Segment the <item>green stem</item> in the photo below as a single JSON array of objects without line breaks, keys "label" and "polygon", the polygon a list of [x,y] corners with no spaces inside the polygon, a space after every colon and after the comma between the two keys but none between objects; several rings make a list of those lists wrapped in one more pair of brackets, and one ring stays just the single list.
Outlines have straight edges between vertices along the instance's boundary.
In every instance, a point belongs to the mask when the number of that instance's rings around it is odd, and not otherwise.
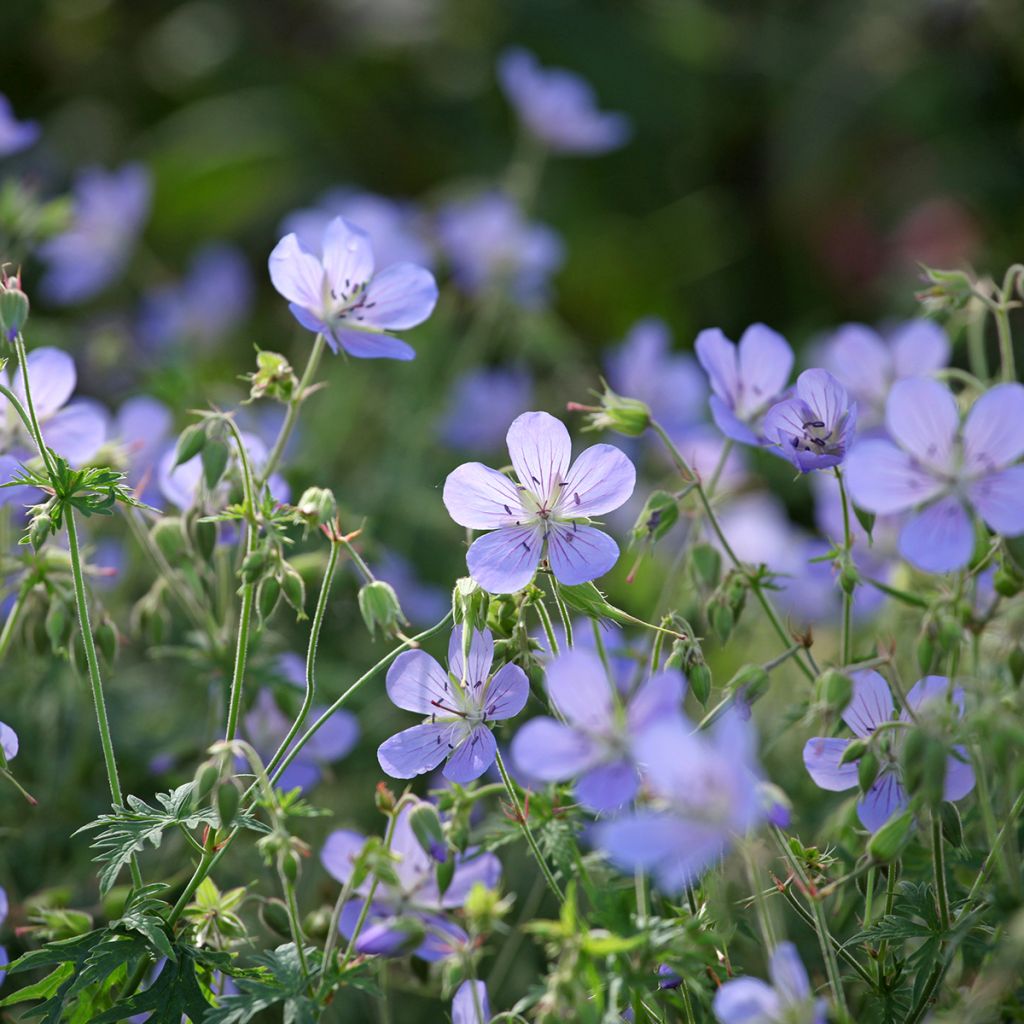
[{"label": "green stem", "polygon": [[24,581],[19,589],[17,598],[8,615],[0,632],[0,661],[5,657],[16,626],[32,588],[30,582]]},{"label": "green stem", "polygon": [[15,346],[22,374],[30,434],[35,442],[47,472],[56,484],[55,467],[51,455],[44,443],[35,409],[30,386],[27,362],[27,356],[22,335],[18,333],[15,338]]},{"label": "green stem", "polygon": [[0,395],[3,395],[15,410],[29,435],[34,441],[35,433],[33,423],[26,410],[17,396],[11,389],[0,383]]},{"label": "green stem", "polygon": [[933,810],[931,814],[932,821],[931,826],[932,854],[934,878],[936,890],[936,900],[941,926],[944,932],[948,932],[950,927],[950,914],[943,853],[943,838],[940,818]]},{"label": "green stem", "polygon": [[536,609],[546,636],[552,656],[556,656],[561,652],[554,631],[552,621],[545,605],[542,600],[538,600],[534,606]]},{"label": "green stem", "polygon": [[[840,654],[840,662],[844,667],[852,661],[852,611],[854,586],[849,588],[842,586],[842,612]],[[843,522],[845,561],[851,561],[852,539],[850,505],[842,473],[840,467],[836,466],[834,470],[840,493]]]},{"label": "green stem", "polygon": [[560,903],[564,903],[565,898],[561,889],[550,870],[528,824],[522,805],[515,791],[513,783],[506,770],[501,754],[496,752],[496,763],[519,825],[535,859],[550,889],[558,898]]},{"label": "green stem", "polygon": [[550,578],[551,582],[553,595],[565,632],[566,644],[569,649],[573,648],[574,642],[573,629],[570,616],[561,594],[560,590],[560,586],[556,577],[552,574]]},{"label": "green stem", "polygon": [[300,921],[294,882],[279,868],[279,877],[285,897],[286,909],[292,938],[296,948],[301,972],[304,979],[309,979],[309,970],[305,950],[305,941]]},{"label": "green stem", "polygon": [[325,335],[318,333],[302,376],[288,405],[284,421],[259,478],[258,484],[261,491],[279,463],[296,424],[301,406],[307,397],[307,391],[311,384],[316,373],[325,348]]},{"label": "green stem", "polygon": [[973,902],[981,885],[990,871],[994,860],[1001,855],[1002,848],[1007,838],[1016,827],[1016,823],[1018,818],[1024,810],[1024,790],[1017,797],[995,839],[968,894],[966,902],[968,905]]},{"label": "green stem", "polygon": [[993,307],[993,313],[996,324],[1000,354],[1001,380],[1005,382],[1010,382],[1016,380],[1015,360],[1009,317],[1009,310],[1004,296],[1003,299]]}]

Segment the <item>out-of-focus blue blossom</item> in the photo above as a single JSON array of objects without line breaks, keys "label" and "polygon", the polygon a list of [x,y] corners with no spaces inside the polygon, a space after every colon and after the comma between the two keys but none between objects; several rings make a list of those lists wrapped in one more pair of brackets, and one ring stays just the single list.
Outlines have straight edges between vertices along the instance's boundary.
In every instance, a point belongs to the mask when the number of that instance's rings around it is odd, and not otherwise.
[{"label": "out-of-focus blue blossom", "polygon": [[501,193],[491,192],[472,198],[449,203],[439,213],[437,230],[441,246],[451,266],[454,279],[461,289],[473,295],[489,289],[503,289],[524,306],[538,306],[547,296],[550,276],[564,263],[564,247],[558,235],[546,225],[526,221],[517,203]]},{"label": "out-of-focus blue blossom", "polygon": [[377,269],[382,270],[396,263],[407,262],[432,269],[435,257],[426,239],[424,216],[413,202],[395,200],[367,192],[340,188],[323,193],[314,207],[292,212],[281,224],[281,234],[295,233],[302,248],[311,253],[320,253],[327,226],[332,219],[339,216],[368,234],[372,246]]},{"label": "out-of-focus blue blossom", "polygon": [[773,406],[764,417],[762,430],[766,440],[779,446],[780,452],[802,472],[831,468],[842,463],[853,439],[857,418],[857,404],[850,401],[845,388],[827,370],[809,369],[800,374],[796,387],[796,395]]},{"label": "out-of-focus blue blossom", "polygon": [[702,421],[707,391],[706,379],[691,355],[672,352],[672,338],[667,323],[651,316],[635,323],[623,341],[607,359],[608,379],[613,389],[621,395],[643,401],[650,409],[655,418],[673,438]]},{"label": "out-of-focus blue blossom", "polygon": [[[405,807],[398,813],[390,849],[397,858],[393,865],[398,881],[397,885],[378,883],[364,927],[356,941],[356,950],[362,954],[399,955],[407,951],[408,932],[401,928],[401,918],[416,920],[427,930],[427,935],[413,951],[414,955],[428,961],[441,960],[468,942],[466,932],[446,916],[446,910],[461,907],[473,886],[478,883],[495,889],[501,878],[501,865],[495,854],[479,852],[472,848],[455,856],[454,874],[443,894],[438,890],[434,861],[420,846],[409,821],[409,808]],[[347,830],[338,830],[329,835],[321,852],[321,862],[328,873],[344,886],[350,877],[355,859],[365,844],[365,836]],[[339,921],[339,931],[347,940],[353,933],[371,883],[368,878],[354,891],[359,895],[344,905]]]},{"label": "out-of-focus blue blossom", "polygon": [[129,164],[115,171],[92,168],[81,172],[74,184],[72,224],[67,231],[43,243],[38,253],[48,268],[41,284],[42,294],[55,303],[65,305],[83,302],[97,295],[122,275],[149,212],[151,191],[148,169],[139,164]]},{"label": "out-of-focus blue blossom", "polygon": [[594,833],[596,846],[623,870],[649,872],[665,892],[677,893],[696,880],[726,853],[737,837],[742,837],[765,818],[755,753],[755,738],[751,723],[735,711],[729,711],[706,733],[697,732],[678,715],[655,724],[637,740],[636,748],[644,770],[644,786],[651,795],[651,804],[614,820],[598,823]]},{"label": "out-of-focus blue blossom", "polygon": [[622,146],[630,136],[629,120],[623,114],[599,111],[595,95],[589,83],[575,73],[559,68],[542,68],[533,53],[521,48],[513,48],[503,53],[498,64],[498,77],[503,90],[528,132],[551,152],[565,154],[594,155],[604,153]]},{"label": "out-of-focus blue blossom", "polygon": [[151,292],[144,300],[139,318],[139,334],[144,343],[157,349],[189,341],[212,345],[228,335],[247,315],[252,304],[253,285],[249,268],[241,252],[235,246],[215,243],[203,247],[195,255],[184,279],[178,284],[165,286]]},{"label": "out-of-focus blue blossom", "polygon": [[17,755],[19,748],[19,740],[15,730],[3,722],[0,722],[0,749],[8,762],[14,759]]},{"label": "out-of-focus blue blossom", "polygon": [[455,522],[470,529],[491,531],[476,539],[466,555],[471,576],[491,593],[514,593],[531,581],[542,557],[546,557],[557,580],[570,585],[591,581],[609,571],[618,559],[618,546],[609,535],[586,523],[590,518],[615,510],[629,498],[635,485],[635,468],[625,454],[613,446],[600,443],[584,450],[570,467],[571,441],[564,423],[544,412],[527,412],[517,418],[508,429],[507,444],[518,485],[507,476],[480,463],[465,463],[447,476],[443,494],[444,504]]},{"label": "out-of-focus blue blossom", "polygon": [[720,1024],[827,1024],[827,1002],[813,997],[807,973],[794,945],[786,941],[776,946],[769,959],[769,975],[772,984],[752,977],[730,978],[717,989],[712,1005],[713,1012]]},{"label": "out-of-focus blue blossom", "polygon": [[[881,766],[874,783],[857,804],[858,815],[864,827],[873,832],[882,826],[894,812],[908,806],[909,800],[903,785],[899,757],[906,729],[887,730],[887,739],[873,746]],[[859,739],[870,739],[878,727],[895,719],[895,710],[889,685],[877,671],[862,670],[851,673],[854,685],[852,701],[842,713],[843,720]],[[851,741],[843,738],[815,737],[807,741],[803,754],[805,765],[815,784],[828,791],[844,791],[858,786],[859,759],[839,763]],[[964,798],[974,787],[976,779],[965,747],[955,746],[946,763],[943,799],[951,802]],[[945,676],[925,676],[907,694],[907,706],[919,717],[948,703],[950,683]],[[964,712],[964,693],[961,687],[953,687],[951,698],[960,718]],[[898,720],[908,724],[912,718],[905,707]]]},{"label": "out-of-focus blue blossom", "polygon": [[874,427],[883,421],[887,394],[897,380],[911,377],[926,376],[948,365],[950,354],[949,338],[944,329],[932,320],[921,319],[904,323],[884,336],[862,324],[846,324],[832,334],[821,349],[821,362],[847,389],[858,404],[864,427]]},{"label": "out-of-focus blue blossom", "polygon": [[0,93],[0,158],[9,156],[28,148],[36,142],[40,134],[40,127],[36,121],[18,121],[9,100],[4,94]]},{"label": "out-of-focus blue blossom", "polygon": [[463,658],[463,628],[451,632],[447,670],[423,650],[408,650],[397,657],[386,675],[388,697],[398,707],[425,716],[429,720],[398,733],[380,745],[377,758],[383,770],[393,777],[405,779],[429,772],[445,760],[444,778],[462,785],[480,777],[495,761],[497,745],[488,723],[512,718],[522,710],[529,696],[529,680],[518,665],[506,664],[490,677],[495,645],[490,631],[473,632],[468,659]]},{"label": "out-of-focus blue blossom", "polygon": [[753,324],[745,330],[738,345],[727,339],[721,330],[714,328],[701,331],[694,344],[697,358],[707,374],[713,392],[709,401],[713,419],[721,431],[732,440],[754,445],[763,443],[762,419],[769,408],[784,397],[794,359],[790,345],[781,335],[762,324]]},{"label": "out-of-focus blue blossom", "polygon": [[151,504],[157,499],[159,492],[157,473],[159,461],[166,448],[173,427],[173,416],[169,408],[158,400],[148,395],[139,395],[128,399],[119,407],[114,420],[114,437],[123,447],[127,462],[126,470],[128,481],[146,503]]},{"label": "out-of-focus blue blossom", "polygon": [[391,550],[386,550],[378,558],[372,567],[375,576],[391,585],[397,594],[403,611],[413,624],[426,626],[438,622],[451,606],[451,594],[441,588],[421,581],[417,575],[414,567],[409,561]]},{"label": "out-of-focus blue blossom", "polygon": [[445,443],[455,449],[476,452],[491,452],[501,447],[509,423],[530,407],[533,388],[531,376],[526,370],[481,367],[464,373],[455,381],[448,412],[441,425],[441,436]]},{"label": "out-of-focus blue blossom", "polygon": [[452,1005],[452,1024],[489,1024],[491,1017],[491,1011],[486,984],[481,981],[468,980],[463,982],[455,992]]},{"label": "out-of-focus blue blossom", "polygon": [[904,524],[899,539],[900,554],[912,564],[928,572],[954,571],[968,563],[974,546],[974,530],[969,510],[973,509],[993,531],[1010,537],[1024,533],[1024,466],[1017,464],[1024,451],[1024,386],[1016,382],[997,385],[977,399],[961,426],[959,405],[948,387],[931,378],[909,378],[895,383],[886,402],[886,427],[891,439],[867,439],[856,445],[847,459],[846,474],[850,495],[859,506],[879,515],[915,511]]},{"label": "out-of-focus blue blossom", "polygon": [[656,723],[680,715],[686,682],[677,670],[657,673],[642,685],[628,702],[624,715],[617,705],[613,688],[617,682],[609,679],[598,654],[575,647],[554,658],[546,667],[546,682],[551,701],[565,719],[565,723],[548,716],[535,717],[520,728],[512,743],[513,760],[521,770],[547,782],[577,779],[573,792],[580,803],[597,812],[611,811],[631,801],[639,788],[640,766],[645,760],[643,733]]},{"label": "out-of-focus blue blossom", "polygon": [[288,234],[276,245],[268,260],[273,287],[289,301],[289,310],[305,329],[323,334],[333,352],[343,349],[354,357],[412,360],[416,351],[388,332],[413,328],[431,316],[439,294],[433,275],[426,268],[410,263],[396,263],[376,272],[373,248],[368,233],[337,216],[325,228],[320,247],[311,251],[304,248],[295,233]]},{"label": "out-of-focus blue blossom", "polygon": [[[9,907],[7,894],[3,887],[0,887],[0,927],[2,927],[6,919]],[[0,984],[3,984],[6,974],[5,968],[9,961],[8,955],[5,948],[0,945]],[[0,730],[7,728],[0,723]]]}]

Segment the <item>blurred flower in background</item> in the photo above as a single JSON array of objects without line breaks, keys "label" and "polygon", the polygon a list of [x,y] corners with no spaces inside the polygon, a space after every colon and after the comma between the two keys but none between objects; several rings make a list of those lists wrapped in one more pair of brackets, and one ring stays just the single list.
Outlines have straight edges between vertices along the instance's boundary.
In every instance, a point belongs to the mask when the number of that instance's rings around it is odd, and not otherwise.
[{"label": "blurred flower in background", "polygon": [[0,158],[12,155],[34,144],[40,136],[40,130],[38,123],[31,121],[18,121],[9,100],[4,94],[0,92]]},{"label": "blurred flower in background", "polygon": [[528,370],[499,367],[482,367],[464,372],[454,383],[446,414],[440,426],[441,439],[450,447],[462,451],[489,453],[501,448],[510,423],[519,415],[529,409],[533,395],[533,383]]}]

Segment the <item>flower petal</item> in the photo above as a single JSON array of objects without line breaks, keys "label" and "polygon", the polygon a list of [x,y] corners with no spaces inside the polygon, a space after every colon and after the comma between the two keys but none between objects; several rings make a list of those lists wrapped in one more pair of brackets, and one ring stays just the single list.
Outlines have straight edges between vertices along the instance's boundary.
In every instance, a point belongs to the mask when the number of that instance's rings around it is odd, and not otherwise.
[{"label": "flower petal", "polygon": [[458,679],[466,682],[475,687],[480,687],[487,679],[490,672],[494,653],[494,643],[492,633],[487,629],[481,631],[471,630],[470,647],[467,670],[463,672],[463,650],[464,636],[463,627],[456,627],[452,632],[450,637],[448,655],[449,672]]},{"label": "flower petal", "polygon": [[452,1004],[452,1024],[489,1024],[491,1017],[491,1012],[486,984],[482,981],[474,980],[465,980],[455,992]]},{"label": "flower petal", "polygon": [[454,871],[447,889],[442,897],[438,897],[436,891],[436,878],[432,873],[430,883],[419,890],[423,902],[436,902],[441,906],[447,908],[457,908],[463,905],[471,889],[478,883],[490,888],[497,888],[501,878],[502,869],[500,860],[492,852],[481,852],[471,848],[461,855],[457,855]]},{"label": "flower petal", "polygon": [[782,335],[761,323],[755,323],[746,328],[738,344],[738,366],[740,389],[738,403],[738,413],[753,413],[769,404],[787,387],[794,360],[792,348]]},{"label": "flower petal", "polygon": [[908,322],[895,330],[890,338],[894,373],[897,378],[923,376],[949,365],[950,343],[946,331],[935,321],[923,318]]},{"label": "flower petal", "polygon": [[769,974],[775,989],[785,1004],[800,1004],[809,999],[811,991],[807,972],[794,945],[790,942],[781,942],[774,949],[769,960]]},{"label": "flower petal", "polygon": [[72,402],[51,416],[42,429],[45,443],[68,460],[72,466],[79,466],[94,457],[104,443],[108,434],[109,416],[101,403],[86,399],[80,399]]},{"label": "flower petal", "polygon": [[882,515],[905,511],[938,496],[945,486],[942,480],[921,468],[912,457],[887,440],[871,439],[856,443],[847,457],[845,471],[850,495],[856,504],[869,511]]},{"label": "flower petal", "polygon": [[465,784],[478,778],[494,763],[497,751],[496,742],[492,733],[485,725],[478,725],[456,746],[443,770],[444,777],[450,781],[461,784]]},{"label": "flower petal", "polygon": [[886,425],[889,433],[895,441],[921,463],[940,472],[948,472],[952,467],[953,447],[959,425],[959,409],[951,391],[947,386],[931,378],[916,377],[898,381],[893,385],[886,403]]},{"label": "flower petal", "polygon": [[740,443],[755,445],[761,444],[761,440],[757,433],[737,417],[729,405],[716,395],[712,395],[709,399],[709,406],[714,423],[725,436]]},{"label": "flower petal", "polygon": [[353,319],[366,325],[386,330],[402,330],[414,327],[426,320],[434,310],[438,296],[438,287],[432,273],[424,268],[411,263],[404,262],[391,265],[374,277],[367,287],[364,299],[350,314]]},{"label": "flower petal", "polygon": [[17,756],[19,748],[19,739],[14,729],[4,723],[0,722],[0,749],[3,753],[6,760],[11,761]]},{"label": "flower petal", "polygon": [[[33,400],[37,416],[44,425],[46,420],[64,406],[75,389],[77,378],[76,369],[72,357],[62,350],[51,347],[43,347],[27,353],[27,365]],[[19,368],[12,371],[12,390],[25,405],[24,375]],[[7,399],[0,399],[5,406]]]},{"label": "flower petal", "polygon": [[974,532],[969,516],[958,498],[950,496],[929,506],[911,518],[901,530],[898,544],[901,555],[918,568],[928,572],[944,572],[956,570],[967,564],[974,547]]},{"label": "flower petal", "polygon": [[600,444],[585,449],[574,462],[569,472],[556,507],[560,515],[573,518],[595,516],[610,512],[624,504],[633,493],[636,479],[635,467],[629,458],[616,446]]},{"label": "flower petal", "polygon": [[972,791],[975,785],[975,776],[968,752],[963,746],[958,745],[953,748],[954,754],[947,758],[944,786],[943,799],[947,801],[956,801],[962,798]]},{"label": "flower petal", "polygon": [[[957,709],[958,717],[962,718],[964,714],[965,698],[963,687],[955,686],[950,694],[950,680],[945,676],[929,675],[916,682],[907,695],[907,705],[915,712],[927,713],[927,705],[934,703],[945,704],[948,698]],[[910,721],[910,716],[905,709],[900,716],[903,721]]]},{"label": "flower petal", "polygon": [[528,699],[530,690],[528,678],[522,668],[513,664],[506,664],[494,675],[487,687],[484,702],[484,708],[488,720],[503,720],[514,717],[522,711]]},{"label": "flower petal", "polygon": [[686,680],[678,670],[669,669],[654,675],[640,686],[630,701],[627,711],[627,718],[631,734],[635,736],[668,717],[682,715],[682,702],[686,687]]},{"label": "flower petal", "polygon": [[343,885],[347,882],[351,875],[356,858],[366,844],[366,836],[350,830],[336,830],[329,834],[320,853],[321,864],[332,877]]},{"label": "flower petal", "polygon": [[542,781],[564,781],[579,775],[593,764],[599,753],[596,744],[581,732],[548,717],[538,717],[529,721],[517,731],[511,745],[512,758],[519,771]]},{"label": "flower petal", "polygon": [[1015,382],[1000,384],[990,389],[979,397],[969,412],[963,428],[965,469],[970,474],[1001,468],[1015,462],[1024,452],[1024,386]]},{"label": "flower petal", "polygon": [[853,693],[850,703],[842,713],[842,718],[850,729],[860,738],[868,738],[882,724],[892,720],[894,713],[893,699],[888,682],[875,670],[861,670],[851,673]]},{"label": "flower petal", "polygon": [[355,358],[373,359],[382,358],[409,361],[415,359],[415,350],[405,342],[386,333],[345,329],[336,327],[331,330],[335,350],[338,345]]},{"label": "flower petal", "polygon": [[803,756],[805,767],[816,785],[823,789],[836,792],[850,789],[858,784],[858,765],[854,762],[840,765],[839,761],[849,745],[849,740],[837,738],[814,737],[808,740],[804,747]]},{"label": "flower petal", "polygon": [[897,810],[907,806],[908,802],[906,793],[894,770],[881,773],[868,792],[857,805],[858,816],[865,828],[872,832],[877,831],[892,815]]},{"label": "flower petal", "polygon": [[324,269],[320,261],[302,248],[295,233],[290,233],[280,240],[271,253],[269,259],[269,271],[273,286],[284,298],[302,308],[315,313],[322,311],[324,303],[323,287],[324,283]]},{"label": "flower petal", "polygon": [[433,714],[438,710],[436,702],[446,702],[451,698],[448,673],[436,660],[421,649],[402,652],[389,668],[386,679],[386,686],[389,698],[399,708],[425,715]]},{"label": "flower petal", "polygon": [[831,433],[849,409],[849,398],[845,388],[830,372],[819,368],[807,370],[800,374],[797,383],[797,393]]},{"label": "flower petal", "polygon": [[615,811],[631,801],[637,792],[639,781],[637,768],[630,759],[621,759],[605,764],[599,765],[583,773],[578,780],[574,788],[575,799],[588,808],[599,813]]},{"label": "flower petal", "polygon": [[574,648],[565,651],[550,661],[546,669],[546,685],[553,702],[569,722],[591,732],[603,732],[612,724],[613,710],[612,685],[609,681],[600,658],[592,651],[580,648]]},{"label": "flower petal", "polygon": [[443,501],[450,516],[457,524],[471,529],[489,530],[512,525],[529,517],[521,502],[519,490],[509,477],[477,462],[462,464],[451,472],[446,479],[443,492]]},{"label": "flower petal", "polygon": [[380,766],[391,778],[408,779],[432,770],[451,752],[459,735],[461,723],[439,722],[417,725],[396,734],[380,745],[377,755]]},{"label": "flower petal", "polygon": [[335,217],[327,225],[324,231],[322,250],[322,263],[328,284],[336,300],[340,300],[345,296],[351,296],[357,288],[369,282],[373,274],[374,264],[372,245],[369,237],[362,229],[340,217]]},{"label": "flower petal", "polygon": [[719,328],[704,329],[699,333],[695,342],[695,351],[699,362],[707,374],[714,394],[729,408],[734,408],[738,400],[739,370],[736,347]]},{"label": "flower petal", "polygon": [[860,399],[879,404],[884,400],[892,368],[892,357],[889,350],[876,331],[862,324],[852,323],[841,326],[829,339],[826,354],[826,366]]},{"label": "flower petal", "polygon": [[994,531],[1007,536],[1014,536],[1024,533],[1024,466],[1016,465],[995,473],[989,474],[974,482],[969,488],[969,496],[978,513]]},{"label": "flower petal", "polygon": [[760,979],[749,977],[742,977],[726,981],[716,992],[712,1004],[712,1009],[716,1019],[721,1024],[762,1024],[779,1019],[782,1009],[778,995],[769,984]]},{"label": "flower petal", "polygon": [[552,571],[559,582],[568,585],[575,585],[590,581],[603,575],[613,568],[619,557],[619,549],[614,540],[602,531],[590,526],[551,522],[547,533],[547,555]]},{"label": "flower petal", "polygon": [[566,479],[571,453],[571,444],[568,431],[561,421],[544,412],[527,412],[516,418],[510,426],[506,438],[510,457],[520,484],[532,492],[541,500],[556,496],[559,485]]},{"label": "flower petal", "polygon": [[523,527],[505,527],[480,537],[472,544],[467,553],[467,563],[471,576],[483,588],[494,594],[514,593],[526,586],[533,578],[540,560],[543,547],[541,526],[534,524]]}]

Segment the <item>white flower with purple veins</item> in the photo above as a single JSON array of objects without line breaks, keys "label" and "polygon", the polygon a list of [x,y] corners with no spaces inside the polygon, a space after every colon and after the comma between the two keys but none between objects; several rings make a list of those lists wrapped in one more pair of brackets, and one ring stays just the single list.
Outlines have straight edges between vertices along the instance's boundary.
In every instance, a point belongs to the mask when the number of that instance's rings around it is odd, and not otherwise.
[{"label": "white flower with purple veins", "polygon": [[613,820],[597,824],[594,843],[616,864],[629,871],[647,870],[666,893],[676,893],[692,883],[725,854],[736,838],[744,835],[765,817],[767,809],[760,787],[755,754],[755,736],[750,723],[734,710],[723,716],[708,733],[695,732],[679,715],[660,721],[638,737],[635,748],[642,767],[645,789],[652,797],[649,805]]},{"label": "white flower with purple veins", "polygon": [[962,424],[957,401],[948,387],[930,378],[912,378],[895,383],[886,404],[886,426],[891,439],[868,439],[856,445],[847,459],[846,476],[850,495],[857,505],[877,515],[912,512],[902,528],[899,540],[900,554],[915,566],[927,572],[950,572],[968,564],[976,540],[971,517],[972,509],[995,532],[1009,537],[1024,533],[1024,466],[1017,464],[1024,451],[1024,386],[1016,382],[997,385],[977,399]]},{"label": "white flower with purple veins", "polygon": [[781,335],[762,324],[753,324],[745,330],[738,345],[728,340],[720,329],[714,328],[701,331],[694,344],[697,358],[707,374],[713,393],[709,401],[712,416],[719,429],[732,440],[757,446],[765,441],[760,422],[768,409],[784,397],[794,360],[792,349]]},{"label": "white flower with purple veins", "polygon": [[149,173],[143,165],[131,164],[111,172],[93,168],[81,172],[74,185],[72,224],[68,230],[44,243],[38,253],[49,268],[41,283],[42,292],[53,302],[64,305],[78,303],[92,298],[120,277],[126,267],[150,208],[151,187]]},{"label": "white flower with purple veins", "polygon": [[386,677],[387,694],[396,706],[428,717],[427,721],[396,734],[379,746],[378,760],[383,770],[393,777],[405,779],[431,771],[446,760],[442,775],[450,781],[463,784],[478,778],[496,761],[496,742],[488,723],[512,718],[522,710],[529,696],[529,681],[518,665],[506,664],[491,676],[495,643],[489,630],[473,632],[468,659],[463,659],[463,630],[457,627],[450,637],[447,672],[435,659],[421,650],[406,651],[394,661]]},{"label": "white flower with purple veins", "polygon": [[[909,798],[903,785],[899,756],[906,729],[887,730],[887,736],[872,747],[881,766],[876,779],[857,804],[858,817],[866,829],[875,832],[897,811],[909,806]],[[885,679],[875,670],[863,670],[852,673],[854,687],[851,702],[842,713],[843,720],[859,740],[870,740],[879,728],[896,721],[906,725],[912,721],[906,707],[897,719],[891,692]],[[815,737],[807,741],[803,754],[805,766],[814,782],[824,790],[839,792],[857,787],[859,782],[859,759],[841,763],[851,741],[843,738]],[[964,713],[964,690],[954,686],[951,695],[948,677],[926,676],[915,684],[907,695],[908,708],[919,718],[951,705],[960,719]],[[975,786],[975,777],[966,749],[958,744],[946,761],[943,799],[951,802],[964,798]]]},{"label": "white flower with purple veins", "polygon": [[338,216],[326,224],[320,249],[314,252],[303,247],[295,233],[288,234],[276,245],[269,258],[270,277],[276,290],[289,301],[289,309],[304,328],[322,334],[334,353],[341,349],[354,357],[411,360],[416,356],[413,348],[388,332],[413,328],[430,317],[439,295],[434,276],[424,268],[410,263],[392,264],[376,274],[372,244],[367,233]]},{"label": "white flower with purple veins", "polygon": [[446,480],[442,498],[453,521],[469,529],[492,531],[475,540],[467,554],[468,569],[478,584],[493,593],[514,593],[530,583],[542,559],[546,557],[556,580],[569,586],[590,581],[608,572],[618,559],[619,549],[610,536],[588,524],[591,517],[611,512],[626,502],[635,487],[635,469],[631,461],[616,447],[602,443],[585,449],[570,467],[571,441],[565,425],[545,412],[526,412],[513,422],[507,434],[508,449],[518,482],[480,463],[467,463],[454,470]]},{"label": "white flower with purple veins", "polygon": [[831,468],[842,464],[853,438],[857,419],[857,403],[851,403],[844,387],[827,370],[811,369],[800,374],[796,386],[796,395],[771,407],[764,417],[762,429],[765,440],[778,446],[781,453],[802,472]]},{"label": "white flower with purple veins", "polygon": [[565,719],[564,723],[547,716],[533,718],[519,729],[512,743],[512,757],[519,771],[548,783],[577,779],[573,793],[579,802],[595,812],[612,811],[633,799],[638,789],[643,758],[642,733],[660,721],[680,716],[685,684],[682,674],[673,670],[658,673],[645,682],[625,704],[617,698],[598,655],[576,647],[555,658],[546,667],[546,685],[553,704]]},{"label": "white flower with purple veins", "polygon": [[711,1008],[720,1024],[827,1024],[827,1004],[824,999],[814,999],[806,970],[794,945],[788,942],[782,942],[774,948],[769,960],[770,984],[760,979],[747,977],[731,978],[717,990]]},{"label": "white flower with purple veins", "polygon": [[40,129],[38,123],[34,121],[19,122],[16,118],[12,107],[8,99],[4,94],[0,93],[0,158],[10,156],[33,145],[39,137]]},{"label": "white flower with purple veins", "polygon": [[903,324],[884,336],[866,325],[853,323],[844,325],[828,338],[822,352],[822,363],[847,389],[857,402],[866,425],[874,426],[882,421],[887,396],[893,384],[900,379],[928,375],[948,365],[950,354],[950,342],[944,329],[932,320],[920,319]]},{"label": "white flower with purple veins", "polygon": [[454,280],[461,289],[473,295],[494,287],[504,288],[518,302],[525,306],[536,306],[547,297],[550,276],[564,263],[564,246],[558,235],[546,225],[527,221],[518,205],[508,197],[499,193],[488,193],[474,198],[450,203],[440,211],[437,229],[441,246],[451,265]]},{"label": "white flower with purple veins", "polygon": [[529,133],[553,153],[595,155],[621,147],[630,136],[629,120],[621,113],[599,111],[592,87],[581,76],[560,68],[542,68],[533,53],[521,48],[514,48],[505,52],[499,60],[498,75],[501,87]]},{"label": "white flower with purple veins", "polygon": [[[470,941],[467,935],[445,912],[462,906],[475,884],[496,888],[501,879],[501,863],[495,855],[470,848],[464,853],[454,855],[454,871],[446,889],[441,894],[436,881],[436,861],[422,849],[409,821],[409,809],[407,805],[398,814],[390,847],[397,860],[393,862],[396,883],[381,882],[377,884],[365,923],[356,940],[356,952],[367,955],[398,956],[408,951],[410,933],[402,924],[410,919],[419,922],[427,934],[412,951],[413,955],[428,961],[439,961]],[[363,835],[347,830],[337,830],[329,835],[321,852],[321,862],[328,873],[343,886],[349,881],[355,861],[367,840]],[[338,924],[339,931],[347,940],[354,932],[372,883],[368,877],[355,890],[356,895],[343,905]]]}]

